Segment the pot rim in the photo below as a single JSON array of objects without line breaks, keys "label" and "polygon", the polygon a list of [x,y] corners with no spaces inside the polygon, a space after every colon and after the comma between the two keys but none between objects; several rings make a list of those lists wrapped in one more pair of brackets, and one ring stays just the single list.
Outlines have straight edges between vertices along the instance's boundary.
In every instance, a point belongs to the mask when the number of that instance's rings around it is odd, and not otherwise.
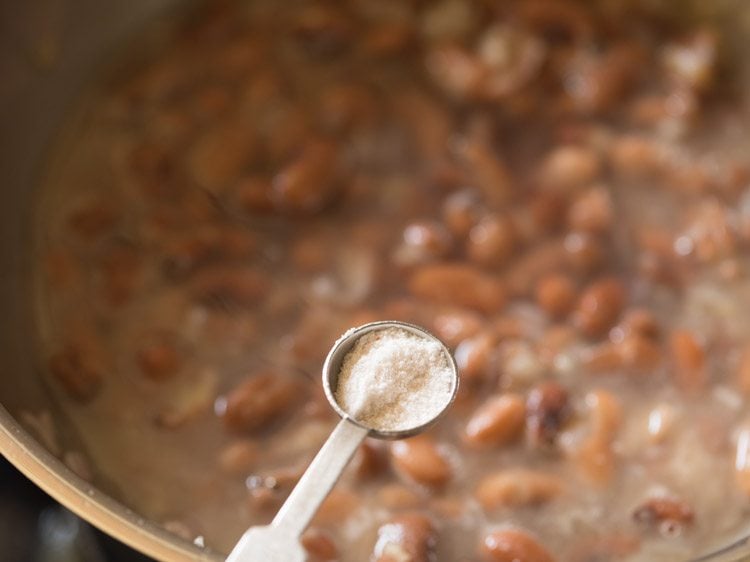
[{"label": "pot rim", "polygon": [[224,556],[189,542],[140,516],[81,478],[43,447],[41,443],[22,427],[0,403],[0,453],[23,474],[58,502],[102,531],[152,558],[166,562],[223,562]]}]

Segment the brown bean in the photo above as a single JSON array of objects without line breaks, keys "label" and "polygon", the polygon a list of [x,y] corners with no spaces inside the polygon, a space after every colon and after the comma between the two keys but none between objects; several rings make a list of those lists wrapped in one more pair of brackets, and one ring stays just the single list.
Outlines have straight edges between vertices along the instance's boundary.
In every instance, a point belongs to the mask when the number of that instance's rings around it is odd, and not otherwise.
[{"label": "brown bean", "polygon": [[508,268],[504,276],[508,288],[512,295],[521,296],[526,296],[532,293],[538,281],[544,276],[558,271],[564,267],[569,259],[563,240],[553,239],[538,244],[521,254]]},{"label": "brown bean", "polygon": [[408,266],[431,261],[448,256],[453,246],[453,240],[447,229],[439,223],[432,221],[419,221],[408,224],[405,228],[402,236],[403,240],[401,245],[397,248],[394,258],[398,264]]},{"label": "brown bean", "polygon": [[660,173],[666,166],[666,154],[662,147],[652,140],[634,135],[626,135],[614,139],[609,154],[610,161],[615,171],[623,176],[636,179],[652,177]]},{"label": "brown bean", "polygon": [[468,190],[461,190],[453,193],[445,199],[442,209],[442,217],[444,222],[447,227],[456,238],[461,239],[467,236],[474,225],[479,221],[482,210],[478,195],[474,191]]},{"label": "brown bean", "polygon": [[466,250],[468,258],[480,265],[498,267],[506,263],[513,253],[516,245],[516,235],[514,226],[509,218],[498,215],[490,215],[485,217],[470,229]]},{"label": "brown bean", "polygon": [[587,233],[577,232],[572,232],[565,236],[563,245],[565,253],[565,262],[574,270],[582,275],[588,275],[597,270],[602,264],[605,258],[604,249],[600,241],[595,237]]},{"label": "brown bean", "polygon": [[525,419],[525,403],[521,396],[514,394],[503,394],[489,399],[477,409],[467,423],[464,434],[465,441],[475,447],[488,447],[505,445],[517,439],[523,431]]},{"label": "brown bean", "polygon": [[340,188],[338,165],[338,152],[335,144],[325,140],[312,140],[307,143],[299,156],[279,172],[273,179],[272,194],[272,199],[279,209],[295,214],[309,214],[318,212],[332,202],[338,193]]},{"label": "brown bean", "polygon": [[373,562],[428,562],[435,560],[436,554],[437,536],[435,528],[431,521],[427,516],[417,513],[406,513],[392,518],[378,529],[376,545],[372,557]]},{"label": "brown bean", "polygon": [[656,529],[663,535],[668,538],[679,535],[685,527],[692,525],[695,516],[692,508],[682,500],[668,497],[656,497],[647,500],[634,510],[632,517],[639,524],[647,528]]},{"label": "brown bean", "polygon": [[480,555],[485,562],[555,562],[553,556],[532,536],[524,531],[516,529],[504,529],[491,532],[483,538],[480,550]]},{"label": "brown bean", "polygon": [[387,466],[387,459],[384,449],[370,440],[366,440],[357,450],[351,464],[353,470],[359,479],[368,480],[376,477],[386,470]]},{"label": "brown bean", "polygon": [[323,562],[334,561],[339,558],[339,551],[333,539],[329,533],[319,528],[311,527],[306,530],[299,539],[310,558],[310,562]]},{"label": "brown bean", "polygon": [[79,236],[88,240],[96,239],[100,238],[111,230],[115,225],[118,219],[118,215],[110,202],[95,200],[85,204],[77,209],[69,216],[68,221],[69,227]]},{"label": "brown bean", "polygon": [[750,427],[746,423],[739,428],[737,435],[737,439],[734,462],[735,476],[735,482],[740,492],[746,497],[750,498]]},{"label": "brown bean", "polygon": [[439,450],[434,440],[427,435],[421,435],[404,440],[391,443],[391,457],[393,465],[398,473],[408,479],[429,487],[441,487],[452,477],[452,470],[447,460]]},{"label": "brown bean", "polygon": [[606,333],[618,319],[625,303],[625,290],[621,282],[614,278],[606,278],[595,281],[586,287],[580,298],[575,315],[575,323],[584,335],[591,337],[598,337]]},{"label": "brown bean", "polygon": [[696,392],[705,387],[707,383],[707,373],[705,363],[705,350],[694,333],[683,329],[676,329],[670,334],[669,343],[670,353],[674,368],[673,374],[678,387],[687,392]]},{"label": "brown bean", "polygon": [[631,335],[623,339],[620,343],[616,345],[618,353],[622,360],[623,365],[635,372],[642,372],[647,373],[653,371],[662,362],[662,350],[652,339],[639,335]]},{"label": "brown bean", "polygon": [[631,308],[625,312],[621,322],[610,331],[610,339],[614,342],[619,342],[630,336],[639,336],[653,341],[659,338],[660,334],[660,329],[657,321],[653,313],[647,309]]},{"label": "brown bean", "polygon": [[622,408],[618,400],[609,392],[602,390],[590,392],[586,397],[590,418],[590,434],[574,453],[574,460],[584,476],[595,485],[603,485],[610,481],[615,471],[615,455],[611,445],[622,420]]},{"label": "brown bean", "polygon": [[266,427],[290,411],[298,401],[300,397],[300,385],[289,375],[281,373],[262,372],[251,376],[237,386],[224,397],[217,400],[217,413],[227,429],[237,432],[255,431]]},{"label": "brown bean", "polygon": [[167,339],[161,338],[157,338],[157,340],[149,342],[138,350],[137,357],[137,362],[142,372],[149,378],[153,380],[163,380],[169,378],[178,372],[181,366],[182,360],[181,355],[175,344]]},{"label": "brown bean", "polygon": [[426,64],[429,73],[441,88],[451,95],[457,98],[469,98],[476,97],[481,86],[485,69],[480,60],[471,53],[460,47],[452,45],[446,45],[431,50],[427,55]]},{"label": "brown bean", "polygon": [[613,203],[609,192],[605,187],[597,186],[581,194],[572,204],[568,212],[568,223],[571,229],[582,232],[600,233],[608,231],[612,226],[614,219],[614,212]]},{"label": "brown bean", "polygon": [[239,440],[231,443],[222,449],[218,458],[219,465],[223,471],[229,474],[245,474],[257,464],[260,458],[261,451],[259,445],[255,441],[245,440]]},{"label": "brown bean", "polygon": [[400,510],[418,508],[423,502],[423,498],[416,492],[407,486],[402,484],[393,483],[384,485],[379,489],[377,497],[380,504],[384,507],[391,510]]},{"label": "brown bean", "polygon": [[237,209],[249,215],[261,215],[270,213],[274,208],[272,197],[272,190],[271,181],[266,178],[255,175],[243,176],[235,185],[230,194],[230,200]]},{"label": "brown bean", "polygon": [[563,274],[553,273],[543,277],[537,282],[535,294],[537,303],[551,318],[562,318],[570,311],[575,303],[577,294],[575,285],[569,277]]},{"label": "brown bean", "polygon": [[362,505],[362,498],[354,491],[337,485],[331,492],[322,503],[313,520],[315,524],[322,526],[337,528]]},{"label": "brown bean", "polygon": [[489,371],[494,352],[497,342],[493,334],[485,332],[481,332],[475,336],[460,342],[455,351],[454,355],[459,372],[462,381],[471,384],[476,384],[489,378]]},{"label": "brown bean", "polygon": [[541,181],[544,186],[563,191],[567,191],[581,187],[596,180],[600,174],[602,168],[600,159],[594,150],[586,147],[570,145],[557,147],[547,156],[542,164],[541,175]]},{"label": "brown bean", "polygon": [[102,385],[104,376],[103,366],[92,350],[84,344],[70,343],[61,350],[50,357],[48,365],[51,374],[63,387],[70,396],[78,401],[87,402],[93,399],[98,393]]},{"label": "brown bean", "polygon": [[747,344],[741,352],[735,376],[736,385],[740,391],[746,396],[750,396],[750,344]]},{"label": "brown bean", "polygon": [[100,271],[104,296],[109,304],[117,306],[123,305],[130,301],[136,289],[141,278],[141,270],[143,255],[135,248],[125,243],[117,243],[106,251],[100,262]]},{"label": "brown bean", "polygon": [[473,177],[476,185],[489,205],[495,208],[500,208],[510,200],[514,192],[512,179],[509,170],[496,149],[492,147],[484,135],[472,134],[456,143],[456,151],[460,160],[464,163],[468,171]]},{"label": "brown bean", "polygon": [[534,445],[550,445],[554,443],[559,432],[568,420],[571,414],[567,390],[555,381],[546,381],[538,384],[530,390],[526,402],[526,425],[530,441]]},{"label": "brown bean", "polygon": [[467,307],[486,312],[496,312],[504,306],[506,299],[505,289],[500,279],[486,274],[468,265],[460,263],[443,263],[445,264],[426,265],[416,270],[409,279],[409,291],[416,297],[441,303]]},{"label": "brown bean", "polygon": [[539,471],[519,468],[520,469],[508,469],[493,473],[481,479],[474,493],[475,496],[486,512],[492,511],[502,507],[516,507],[537,505],[546,503],[558,497],[564,490],[564,483],[559,477]]},{"label": "brown bean", "polygon": [[246,266],[223,265],[199,271],[190,281],[190,290],[194,299],[204,304],[222,308],[254,306],[265,295],[269,287],[268,279],[260,272],[254,268]]},{"label": "brown bean", "polygon": [[239,122],[231,122],[216,126],[198,138],[187,154],[187,169],[191,179],[201,187],[214,194],[220,194],[230,187],[240,176],[247,165],[252,161],[257,143],[251,128]]},{"label": "brown bean", "polygon": [[450,347],[454,347],[458,345],[463,341],[474,336],[482,329],[483,323],[481,316],[477,312],[460,309],[454,309],[438,314],[434,319],[432,325],[432,330],[438,338]]}]

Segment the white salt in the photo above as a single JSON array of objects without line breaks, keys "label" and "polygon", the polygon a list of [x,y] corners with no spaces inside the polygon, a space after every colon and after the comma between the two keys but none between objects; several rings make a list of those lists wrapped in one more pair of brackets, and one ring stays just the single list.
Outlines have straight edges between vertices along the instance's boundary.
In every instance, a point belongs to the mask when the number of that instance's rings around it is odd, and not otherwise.
[{"label": "white salt", "polygon": [[399,431],[415,428],[430,421],[442,412],[452,398],[454,379],[452,364],[446,350],[439,341],[396,327],[369,332],[362,336],[344,358],[335,392],[335,398],[340,407],[356,420],[364,425],[382,431]]}]

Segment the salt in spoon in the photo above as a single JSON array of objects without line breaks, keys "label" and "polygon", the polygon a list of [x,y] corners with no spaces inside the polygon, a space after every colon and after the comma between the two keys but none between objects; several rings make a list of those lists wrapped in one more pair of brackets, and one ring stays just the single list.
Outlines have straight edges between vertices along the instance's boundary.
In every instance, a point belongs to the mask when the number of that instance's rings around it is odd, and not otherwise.
[{"label": "salt in spoon", "polygon": [[[307,556],[299,538],[366,436],[392,440],[416,435],[432,424],[444,413],[455,397],[458,385],[458,376],[455,361],[446,347],[436,337],[420,327],[398,321],[379,321],[348,330],[335,342],[324,363],[322,373],[322,382],[327,399],[341,419],[280,509],[270,525],[250,527],[243,535],[225,562],[304,562]],[[376,429],[353,419],[336,401],[335,392],[344,359],[359,339],[366,334],[392,328],[403,330],[424,339],[439,343],[446,357],[452,376],[450,392],[443,408],[433,418],[418,426],[400,429],[395,431]]]}]

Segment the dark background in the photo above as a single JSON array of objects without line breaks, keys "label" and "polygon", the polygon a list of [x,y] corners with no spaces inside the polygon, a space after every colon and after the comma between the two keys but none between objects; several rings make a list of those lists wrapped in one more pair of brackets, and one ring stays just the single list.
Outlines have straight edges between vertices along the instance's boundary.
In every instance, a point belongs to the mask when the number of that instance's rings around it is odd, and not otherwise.
[{"label": "dark background", "polygon": [[5,562],[152,562],[151,558],[139,554],[95,529],[64,508],[39,489],[4,459],[0,456],[0,561]]}]

